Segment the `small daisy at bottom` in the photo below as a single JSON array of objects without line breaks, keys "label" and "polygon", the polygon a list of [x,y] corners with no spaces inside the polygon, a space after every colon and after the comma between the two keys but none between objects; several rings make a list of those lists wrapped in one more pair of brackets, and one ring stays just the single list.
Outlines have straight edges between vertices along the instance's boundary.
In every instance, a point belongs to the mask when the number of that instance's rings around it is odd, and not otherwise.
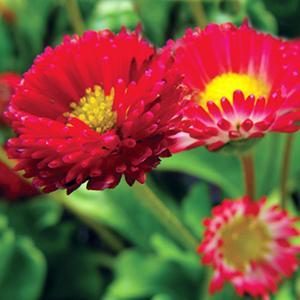
[{"label": "small daisy at bottom", "polygon": [[254,203],[247,197],[234,201],[228,200],[224,200],[222,204],[214,208],[212,212],[213,216],[203,221],[206,228],[204,235],[204,239],[198,249],[199,253],[203,254],[202,261],[203,264],[212,265],[214,271],[210,286],[210,294],[222,289],[225,282],[231,282],[239,295],[249,294],[254,297],[260,297],[264,300],[270,299],[268,294],[276,292],[278,284],[284,276],[289,277],[295,272],[298,266],[297,256],[300,252],[300,245],[293,245],[291,239],[299,235],[299,230],[294,226],[298,219],[287,216],[287,212],[276,206],[267,206],[265,197]]}]

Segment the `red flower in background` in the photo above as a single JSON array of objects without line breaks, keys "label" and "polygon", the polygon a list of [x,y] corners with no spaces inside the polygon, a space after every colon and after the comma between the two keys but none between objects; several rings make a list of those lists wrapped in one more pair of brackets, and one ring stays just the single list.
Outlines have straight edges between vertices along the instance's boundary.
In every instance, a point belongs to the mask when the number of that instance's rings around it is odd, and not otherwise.
[{"label": "red flower in background", "polygon": [[47,48],[43,54],[37,57],[32,67],[25,75],[12,100],[8,115],[18,136],[10,140],[8,144],[10,157],[20,160],[17,170],[24,169],[26,177],[33,177],[35,186],[44,187],[44,191],[48,192],[65,187],[69,193],[80,186],[84,182],[88,182],[87,188],[98,190],[115,187],[123,175],[130,186],[137,180],[143,184],[145,175],[159,164],[160,158],[171,155],[168,149],[174,142],[173,135],[178,132],[180,118],[181,102],[180,77],[172,71],[172,59],[168,53],[156,54],[154,48],[142,39],[138,31],[130,33],[124,29],[117,36],[107,30],[99,32],[89,31],[82,36],[66,37],[63,43],[54,49]]},{"label": "red flower in background", "polygon": [[0,162],[0,198],[6,200],[13,201],[17,201],[37,195],[39,193],[33,186],[26,182],[16,173],[4,164],[5,163]]},{"label": "red flower in background", "polygon": [[298,264],[296,255],[300,253],[300,245],[295,246],[291,243],[291,239],[300,235],[299,231],[295,227],[295,223],[299,219],[289,217],[285,211],[276,206],[268,207],[264,198],[256,202],[251,202],[247,196],[236,201],[224,200],[222,204],[212,209],[213,217],[204,221],[206,228],[203,241],[199,248],[199,253],[203,254],[202,263],[212,265],[214,272],[210,287],[211,294],[222,289],[225,282],[231,282],[239,295],[243,295],[247,293],[254,297],[263,297],[263,299],[269,299],[269,293],[276,291],[278,284],[284,276],[289,277],[297,270]]},{"label": "red flower in background", "polygon": [[2,2],[4,1],[0,1],[0,15],[3,19],[5,21],[10,24],[15,22],[16,20],[16,15],[13,10],[4,3]]},{"label": "red flower in background", "polygon": [[175,49],[176,63],[179,72],[184,74],[184,82],[190,94],[190,103],[185,112],[185,120],[183,124],[183,129],[186,133],[180,135],[175,151],[205,145],[210,150],[216,150],[229,143],[237,146],[236,141],[248,141],[249,139],[261,137],[268,132],[295,132],[299,127],[296,122],[300,120],[300,44],[283,41],[266,34],[258,32],[252,29],[245,23],[240,28],[228,23],[221,25],[210,24],[203,31],[197,28],[193,31],[189,29],[183,38],[179,39],[176,43],[170,42],[170,46]]},{"label": "red flower in background", "polygon": [[2,117],[4,112],[8,105],[8,103],[11,97],[14,92],[16,87],[22,78],[17,74],[13,73],[3,73],[1,74],[0,75],[0,123],[3,123],[4,121]]}]

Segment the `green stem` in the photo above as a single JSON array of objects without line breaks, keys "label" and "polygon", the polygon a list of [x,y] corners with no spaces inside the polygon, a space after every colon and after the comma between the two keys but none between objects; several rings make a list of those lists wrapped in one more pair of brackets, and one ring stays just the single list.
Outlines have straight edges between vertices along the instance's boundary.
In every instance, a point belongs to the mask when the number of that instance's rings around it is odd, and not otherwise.
[{"label": "green stem", "polygon": [[282,208],[286,208],[286,200],[287,186],[288,178],[290,167],[291,154],[293,141],[294,140],[294,136],[293,134],[289,134],[286,139],[283,156],[281,171],[280,188],[281,200],[281,204]]},{"label": "green stem", "polygon": [[244,177],[244,183],[246,195],[247,195],[253,200],[255,200],[256,194],[255,176],[253,155],[252,153],[248,153],[241,156],[240,155],[240,160],[241,160]]},{"label": "green stem", "polygon": [[[111,232],[100,223],[98,221],[91,219],[89,215],[80,210],[75,204],[75,200],[72,200],[71,196],[67,196],[61,189],[61,191],[57,191],[50,194],[49,193],[49,197],[61,204],[65,209],[69,211],[90,228],[96,232],[100,239],[107,243],[110,248],[115,251],[118,252],[124,248],[122,242]],[[0,146],[0,161],[2,162],[10,168],[13,169],[16,163],[14,160],[10,160],[7,156],[5,150]],[[21,172],[17,172],[23,180],[31,184],[31,179],[27,179],[22,176]]]},{"label": "green stem", "polygon": [[66,0],[65,5],[66,5],[66,9],[71,23],[74,31],[81,36],[84,31],[84,24],[83,19],[81,14],[80,9],[76,0]]},{"label": "green stem", "polygon": [[203,29],[207,24],[208,23],[207,20],[203,6],[201,2],[202,2],[201,0],[197,1],[193,0],[188,0],[189,5],[194,18],[198,26]]},{"label": "green stem", "polygon": [[134,185],[137,192],[137,197],[144,206],[148,207],[161,223],[184,247],[193,251],[197,248],[198,242],[196,238],[192,235],[173,212],[160,200],[146,184],[141,185]]}]

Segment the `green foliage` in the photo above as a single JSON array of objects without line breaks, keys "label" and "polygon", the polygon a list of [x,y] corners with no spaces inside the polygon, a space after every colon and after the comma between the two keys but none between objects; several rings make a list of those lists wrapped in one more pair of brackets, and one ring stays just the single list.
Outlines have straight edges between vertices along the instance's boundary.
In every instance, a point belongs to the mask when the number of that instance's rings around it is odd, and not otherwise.
[{"label": "green foliage", "polygon": [[186,173],[215,184],[223,189],[226,194],[231,197],[236,197],[242,194],[243,189],[241,177],[242,177],[240,165],[238,159],[234,156],[224,154],[224,155],[207,151],[205,148],[197,148],[190,151],[182,152],[168,159],[163,161],[159,168],[162,171],[166,170],[170,171],[179,171]]},{"label": "green foliage", "polygon": [[128,0],[117,2],[119,1],[111,1],[105,0],[107,1],[99,1],[96,6],[91,16],[88,21],[88,27],[95,30],[104,29],[109,28],[114,31],[119,31],[123,24],[127,24],[127,28],[134,29],[139,21],[138,15],[134,8],[134,4]]},{"label": "green foliage", "polygon": [[0,268],[0,297],[4,299],[29,300],[40,299],[42,294],[42,299],[94,299],[98,299],[102,292],[102,276],[99,269],[102,264],[100,257],[102,252],[82,243],[76,237],[83,230],[76,221],[62,221],[62,207],[50,198],[43,196],[36,198],[30,202],[13,206],[2,205],[0,212],[0,255],[1,259]]},{"label": "green foliage", "polygon": [[183,218],[187,224],[195,234],[200,237],[204,231],[204,227],[201,221],[206,217],[210,216],[212,207],[212,201],[211,201],[207,185],[203,184],[199,184],[192,187],[188,195],[183,199],[182,204],[182,212]]},{"label": "green foliage", "polygon": [[0,268],[0,297],[4,299],[27,300],[39,299],[45,278],[46,272],[46,264],[44,256],[40,250],[34,245],[30,238],[20,235],[11,228],[8,223],[8,219],[4,215],[0,215],[0,221],[1,225],[0,232],[0,255],[1,259]]},{"label": "green foliage", "polygon": [[138,199],[139,195],[124,182],[116,188],[108,191],[104,191],[100,193],[96,191],[87,191],[84,187],[77,191],[73,195],[73,205],[93,218],[119,232],[134,245],[138,246],[146,250],[149,249],[150,243],[150,238],[153,233],[158,232],[165,233],[166,231],[161,225],[145,207],[139,203]]},{"label": "green foliage", "polygon": [[195,299],[199,291],[199,280],[201,277],[201,270],[198,266],[198,258],[193,254],[187,254],[182,252],[171,243],[169,241],[161,240],[160,236],[156,236],[153,241],[156,245],[158,253],[154,254],[147,254],[134,250],[123,252],[116,261],[115,279],[104,298],[105,300],[142,299],[162,293],[173,299]]}]

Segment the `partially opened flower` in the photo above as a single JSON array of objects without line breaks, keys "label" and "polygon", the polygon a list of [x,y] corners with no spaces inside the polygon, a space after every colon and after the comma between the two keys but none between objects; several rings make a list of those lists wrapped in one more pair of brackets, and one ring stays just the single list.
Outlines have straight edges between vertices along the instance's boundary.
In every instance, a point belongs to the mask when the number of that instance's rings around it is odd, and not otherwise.
[{"label": "partially opened flower", "polygon": [[300,44],[284,41],[263,33],[254,30],[245,23],[239,28],[229,23],[221,25],[212,24],[203,29],[187,30],[186,35],[175,43],[170,42],[170,46],[175,50],[176,64],[180,73],[184,74],[184,82],[190,93],[191,104],[186,110],[186,119],[182,128],[188,135],[181,134],[175,152],[187,148],[205,145],[210,150],[216,150],[229,143],[238,147],[251,139],[261,137],[268,132],[295,132],[299,127],[296,122],[300,120]]},{"label": "partially opened flower", "polygon": [[8,144],[10,156],[21,161],[16,168],[25,170],[25,177],[34,177],[34,184],[39,187],[45,187],[44,191],[49,192],[59,188],[65,188],[70,192],[77,188],[84,182],[88,182],[87,188],[98,190],[115,187],[123,175],[130,186],[137,180],[142,183],[146,180],[144,175],[158,165],[161,157],[170,156],[169,148],[174,142],[173,135],[178,132],[177,124],[180,120],[181,100],[180,77],[172,72],[172,59],[168,53],[157,54],[152,46],[142,39],[138,31],[130,33],[124,29],[117,36],[107,30],[98,32],[88,31],[81,37],[66,37],[62,44],[53,49],[47,48],[42,55],[38,56],[30,70],[24,75],[24,79],[13,97],[11,106],[7,114],[15,130],[19,136],[10,140]]},{"label": "partially opened flower", "polygon": [[276,291],[278,284],[284,276],[289,277],[297,270],[298,264],[296,255],[300,253],[300,245],[293,245],[292,239],[296,236],[299,236],[299,232],[295,227],[296,219],[288,216],[286,212],[281,209],[277,206],[268,207],[264,198],[256,202],[251,202],[249,198],[245,197],[236,201],[228,200],[224,200],[222,204],[214,208],[212,218],[204,220],[204,224],[206,229],[202,243],[199,248],[199,253],[203,254],[202,263],[210,265],[214,268],[214,272],[210,287],[211,294],[222,289],[224,283],[228,281],[232,283],[239,295],[249,294],[255,297],[261,297],[264,299],[269,299],[269,294]]},{"label": "partially opened flower", "polygon": [[3,73],[1,74],[0,75],[0,123],[3,123],[3,113],[7,107],[10,99],[15,89],[19,82],[20,82],[21,78],[18,74],[14,73]]},{"label": "partially opened flower", "polygon": [[0,162],[0,199],[3,200],[14,201],[18,201],[26,199],[39,194],[38,190],[34,188],[31,184],[28,183],[15,172],[8,167],[4,163]]}]

